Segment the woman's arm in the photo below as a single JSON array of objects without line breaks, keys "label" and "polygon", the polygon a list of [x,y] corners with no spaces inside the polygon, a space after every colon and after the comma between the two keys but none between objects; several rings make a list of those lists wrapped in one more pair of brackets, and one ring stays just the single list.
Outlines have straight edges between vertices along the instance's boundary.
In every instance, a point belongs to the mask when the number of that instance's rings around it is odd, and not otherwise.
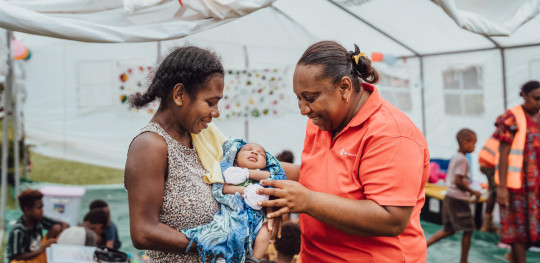
[{"label": "woman's arm", "polygon": [[126,183],[128,194],[131,238],[134,246],[138,249],[147,249],[168,252],[184,253],[189,241],[183,233],[179,232],[160,221],[159,217],[163,202],[165,174],[167,171],[167,146],[162,137],[154,133],[147,132],[136,137],[129,148],[125,171]]},{"label": "woman's arm", "polygon": [[[269,214],[271,217],[290,212],[296,212],[305,213],[322,222],[350,234],[365,236],[396,236],[403,232],[409,222],[414,207],[417,203],[427,177],[429,158],[427,147],[422,143],[405,137],[397,136],[398,137],[383,138],[373,143],[363,151],[358,171],[358,179],[361,183],[358,190],[363,193],[363,198],[353,199],[327,193],[312,191],[301,184],[290,180],[282,181],[263,180],[261,184],[277,187],[268,189],[260,189],[261,193],[278,196],[278,199],[263,202],[263,206],[281,207],[277,212]],[[335,187],[332,191],[339,192]],[[330,169],[327,173],[333,173]],[[336,176],[329,174],[325,176]]]},{"label": "woman's arm", "polygon": [[282,167],[285,172],[287,180],[289,180],[298,181],[298,180],[300,173],[300,165],[298,165],[286,162],[280,162],[280,163]]},{"label": "woman's arm", "polygon": [[258,193],[272,195],[279,198],[260,203],[264,206],[275,207],[282,207],[277,211],[267,215],[270,218],[291,212],[296,213],[305,213],[325,223],[350,234],[365,236],[397,236],[405,229],[408,224],[413,208],[412,206],[380,206],[376,202],[369,200],[353,200],[325,193],[311,191],[304,187],[300,183],[288,180],[283,181],[271,180],[265,180],[260,183],[266,186],[272,186],[276,188],[270,188],[260,189]]},{"label": "woman's arm", "polygon": [[500,141],[499,152],[500,156],[499,157],[499,164],[498,168],[499,174],[499,184],[497,187],[497,202],[502,206],[507,206],[509,201],[508,200],[508,190],[506,186],[507,182],[508,160],[508,156],[512,145],[506,142]]}]

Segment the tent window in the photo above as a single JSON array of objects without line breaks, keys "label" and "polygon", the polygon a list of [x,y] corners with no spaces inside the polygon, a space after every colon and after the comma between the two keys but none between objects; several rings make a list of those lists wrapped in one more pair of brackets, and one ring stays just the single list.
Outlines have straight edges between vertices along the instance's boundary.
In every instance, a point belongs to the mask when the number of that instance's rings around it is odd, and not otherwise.
[{"label": "tent window", "polygon": [[393,76],[383,73],[379,72],[381,76],[381,80],[378,86],[381,96],[397,107],[403,111],[407,111],[410,112],[412,109],[412,103],[409,80],[402,78]]},{"label": "tent window", "polygon": [[482,68],[479,66],[470,66],[468,67],[452,67],[444,71],[443,70],[445,111],[448,115],[471,116],[471,115],[476,116],[484,114],[484,100],[482,78]]}]

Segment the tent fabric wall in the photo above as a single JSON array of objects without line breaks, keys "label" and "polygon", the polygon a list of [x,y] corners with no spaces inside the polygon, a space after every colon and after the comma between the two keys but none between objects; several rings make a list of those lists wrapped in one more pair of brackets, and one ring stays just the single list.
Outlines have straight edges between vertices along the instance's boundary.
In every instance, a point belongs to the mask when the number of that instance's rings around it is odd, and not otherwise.
[{"label": "tent fabric wall", "polygon": [[[458,147],[455,136],[460,129],[465,128],[471,129],[477,133],[478,140],[477,149],[480,149],[487,138],[493,133],[494,129],[493,123],[496,117],[504,111],[503,100],[503,95],[502,74],[500,65],[501,61],[498,51],[485,51],[472,53],[429,57],[424,60],[426,65],[424,76],[426,88],[425,92],[426,100],[425,112],[426,116],[426,135],[430,151],[432,157],[448,159],[457,151]],[[475,116],[459,115],[450,115],[445,113],[445,109],[443,75],[442,71],[454,66],[477,66],[482,68],[482,73],[481,78],[484,101],[484,112],[480,115]],[[477,160],[475,150],[473,160]]]},{"label": "tent fabric wall", "polygon": [[[113,45],[95,44],[82,44],[78,42],[53,39],[44,39],[48,44],[43,43],[36,51],[34,56],[26,64],[28,98],[24,108],[27,143],[36,145],[35,151],[57,157],[119,168],[123,168],[126,153],[130,140],[144,124],[149,121],[149,116],[129,111],[125,105],[119,103],[117,75],[113,71],[119,61],[150,65],[154,65],[157,54],[156,43],[120,44]],[[85,74],[104,86],[93,94],[91,88],[84,90],[81,81]],[[83,62],[97,62],[89,72],[80,67]],[[27,43],[41,42],[44,37],[28,36]],[[106,70],[98,70],[107,65]]]}]

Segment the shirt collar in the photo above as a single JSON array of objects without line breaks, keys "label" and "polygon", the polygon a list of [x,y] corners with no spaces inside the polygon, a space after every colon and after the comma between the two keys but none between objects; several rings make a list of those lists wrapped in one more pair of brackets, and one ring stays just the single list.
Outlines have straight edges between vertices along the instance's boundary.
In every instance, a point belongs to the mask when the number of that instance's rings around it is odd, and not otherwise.
[{"label": "shirt collar", "polygon": [[370,84],[365,83],[361,83],[364,90],[371,92],[371,94],[367,101],[349,123],[346,127],[354,127],[358,126],[362,124],[380,107],[382,103],[382,99],[380,96],[376,87]]}]

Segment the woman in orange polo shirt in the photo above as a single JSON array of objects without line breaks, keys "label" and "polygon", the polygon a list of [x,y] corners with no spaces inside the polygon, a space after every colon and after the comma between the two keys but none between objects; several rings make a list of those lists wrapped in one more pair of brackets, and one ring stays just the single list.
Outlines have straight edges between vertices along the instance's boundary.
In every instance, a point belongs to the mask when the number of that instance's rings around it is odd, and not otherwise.
[{"label": "woman in orange polo shirt", "polygon": [[493,137],[500,141],[499,152],[499,159],[496,165],[497,169],[495,179],[498,184],[497,191],[497,200],[500,206],[501,228],[501,241],[512,245],[511,253],[506,257],[511,256],[511,262],[519,263],[526,261],[526,251],[533,243],[540,240],[540,113],[540,81],[529,81],[522,86],[520,94],[524,100],[524,103],[508,110],[498,118],[496,123],[497,129]]},{"label": "woman in orange polo shirt", "polygon": [[300,167],[292,165],[283,165],[288,178],[297,181],[263,181],[262,183],[276,188],[261,189],[260,193],[275,195],[277,199],[260,203],[265,206],[279,208],[268,217],[274,217],[290,212],[300,213],[302,240],[300,262],[426,262],[426,242],[420,223],[420,210],[424,203],[424,187],[429,174],[429,154],[426,141],[422,134],[407,116],[380,96],[373,84],[378,82],[379,76],[368,58],[356,48],[355,52],[349,52],[337,42],[323,41],[310,46],[298,61],[294,75],[293,84],[301,114],[309,117]]}]

